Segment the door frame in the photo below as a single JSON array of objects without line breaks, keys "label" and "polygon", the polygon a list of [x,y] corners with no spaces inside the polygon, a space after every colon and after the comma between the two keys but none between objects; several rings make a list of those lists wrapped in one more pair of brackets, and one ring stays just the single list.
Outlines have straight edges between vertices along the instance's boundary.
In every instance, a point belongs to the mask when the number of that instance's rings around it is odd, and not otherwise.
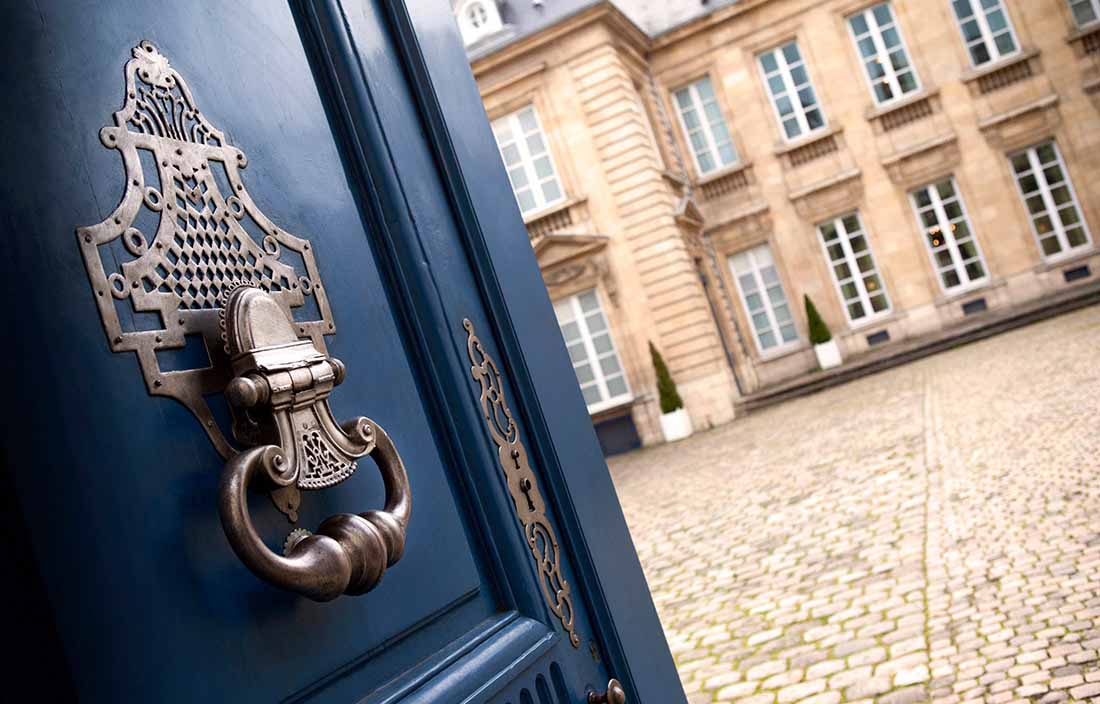
[{"label": "door frame", "polygon": [[[443,2],[386,3],[398,47],[416,93],[417,102],[451,202],[502,358],[498,360],[511,390],[511,407],[527,431],[529,450],[558,519],[562,539],[592,613],[609,671],[625,685],[629,702],[676,703],[686,699],[648,588],[639,592],[637,586],[647,584],[583,399],[577,386],[560,382],[574,377],[545,286],[506,175],[454,19]],[[485,164],[498,165],[493,169],[476,168]]]}]

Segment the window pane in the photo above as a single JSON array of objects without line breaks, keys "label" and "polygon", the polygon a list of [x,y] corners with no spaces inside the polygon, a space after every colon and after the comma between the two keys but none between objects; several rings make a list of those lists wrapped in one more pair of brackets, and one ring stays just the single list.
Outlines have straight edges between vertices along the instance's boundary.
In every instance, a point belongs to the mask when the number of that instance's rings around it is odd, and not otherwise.
[{"label": "window pane", "polygon": [[[542,208],[560,200],[563,196],[551,158],[548,152],[546,142],[533,107],[529,106],[519,111],[494,121],[492,128],[520,210],[525,213]],[[532,182],[538,182],[540,187],[531,189]]]},{"label": "window pane", "polygon": [[[620,362],[610,335],[607,331],[607,323],[595,290],[590,290],[556,302],[554,307],[574,370],[586,402],[590,405],[602,403],[610,398],[628,393]],[[572,319],[578,310],[584,315],[582,324]],[[606,385],[607,393],[602,390]]]},{"label": "window pane", "polygon": [[608,381],[607,384],[608,391],[611,397],[617,397],[627,395],[629,391],[625,380],[621,375]]},{"label": "window pane", "polygon": [[[1024,151],[1011,157],[1021,195],[1031,217],[1033,227],[1044,256],[1059,254],[1069,248],[1086,245],[1089,240],[1068,176],[1062,163],[1055,143],[1051,141]],[[1019,169],[1026,162],[1030,164],[1042,164],[1042,169],[1036,173]]]},{"label": "window pane", "polygon": [[719,166],[734,163],[738,157],[730,141],[729,131],[709,77],[705,77],[675,92],[677,106],[684,135],[690,145],[698,172],[704,174],[714,170]]},{"label": "window pane", "polygon": [[602,371],[606,376],[610,376],[618,374],[621,370],[617,358],[613,355],[600,359],[600,367]]},{"label": "window pane", "polygon": [[545,202],[550,203],[561,199],[562,195],[559,184],[556,180],[550,180],[543,184],[543,194]]},{"label": "window pane", "polygon": [[[874,263],[869,241],[856,212],[818,225],[819,232],[834,231],[839,239],[837,243],[826,247],[826,254],[834,263],[832,270],[834,281],[850,320],[857,320],[876,310],[871,298],[879,295],[884,310],[890,306]],[[861,272],[856,276],[852,276],[853,272]]]},{"label": "window pane", "polygon": [[985,44],[981,43],[971,47],[970,52],[974,65],[980,65],[990,61],[991,57]]},{"label": "window pane", "polygon": [[764,74],[764,81],[784,135],[789,140],[798,137],[808,129],[812,130],[824,125],[824,118],[817,104],[816,96],[796,42],[790,42],[781,47],[760,55],[759,62]]},{"label": "window pane", "polygon": [[[768,246],[762,245],[731,257],[728,262],[737,275],[738,288],[746,317],[750,320],[759,351],[766,351],[778,345],[780,334],[784,342],[794,341],[796,335],[793,331],[793,322],[788,303]],[[761,287],[766,291],[766,297],[759,294]],[[791,333],[785,330],[786,326],[791,326]]]}]

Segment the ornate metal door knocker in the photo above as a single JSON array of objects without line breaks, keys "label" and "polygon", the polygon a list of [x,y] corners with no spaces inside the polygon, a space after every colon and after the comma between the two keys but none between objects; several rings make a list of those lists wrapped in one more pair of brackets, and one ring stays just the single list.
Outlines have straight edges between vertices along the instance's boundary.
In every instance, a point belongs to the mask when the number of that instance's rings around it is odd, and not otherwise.
[{"label": "ornate metal door knocker", "polygon": [[[365,416],[337,425],[328,406],[327,397],[344,378],[344,364],[319,352],[309,340],[300,340],[277,302],[261,289],[246,285],[231,292],[223,314],[226,342],[235,375],[225,393],[259,444],[228,461],[221,482],[219,507],[223,528],[235,553],[257,575],[271,583],[323,602],[344,594],[361,594],[375,587],[387,567],[397,563],[403,552],[411,499],[406,471],[393,443],[383,429]],[[321,489],[346,480],[357,468],[356,460],[368,454],[376,461],[382,474],[386,495],[385,509],[361,514],[338,514],[325,520],[314,535],[299,528],[288,536],[283,556],[275,555],[258,536],[249,518],[246,490],[255,483],[267,489],[278,507],[296,522],[301,489]]]},{"label": "ornate metal door knocker", "polygon": [[[336,329],[310,243],[277,227],[258,209],[239,176],[248,161],[198,109],[186,83],[151,42],[142,41],[125,66],[126,102],[99,135],[104,146],[120,151],[126,174],[125,191],[115,211],[100,223],[76,231],[99,311],[112,351],[136,353],[150,394],[174,397],[196,415],[217,451],[226,459],[219,507],[224,530],[234,551],[254,573],[273,584],[320,601],[367,592],[402,555],[411,506],[410,489],[403,463],[387,433],[363,416],[337,426],[326,399],[344,377],[344,365],[327,355],[324,338]],[[315,535],[299,528],[291,532],[279,557],[259,539],[248,515],[246,489],[264,489],[292,522],[296,522],[302,491],[330,487],[348,478],[356,469],[356,460],[368,455],[378,462],[387,497],[384,510],[333,516],[322,523]],[[161,356],[185,348],[190,340],[204,348],[208,363],[163,370]],[[248,450],[238,451],[215,421],[207,398],[223,392],[230,403],[233,438]],[[297,308],[316,311],[316,319],[291,314]],[[155,166],[146,174],[143,157]]]}]

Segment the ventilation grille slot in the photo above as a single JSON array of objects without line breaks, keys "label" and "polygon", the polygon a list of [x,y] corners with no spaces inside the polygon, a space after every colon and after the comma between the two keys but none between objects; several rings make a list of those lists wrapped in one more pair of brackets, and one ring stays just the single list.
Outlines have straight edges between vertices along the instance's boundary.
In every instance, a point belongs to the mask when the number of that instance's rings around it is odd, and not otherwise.
[{"label": "ventilation grille slot", "polygon": [[962,311],[964,315],[971,315],[988,310],[987,300],[983,297],[969,301],[963,304],[962,305]]},{"label": "ventilation grille slot", "polygon": [[867,335],[866,340],[869,346],[876,346],[887,342],[891,339],[888,330],[883,330],[878,332]]},{"label": "ventilation grille slot", "polygon": [[584,699],[579,686],[571,689],[567,684],[563,671],[558,662],[550,662],[549,667],[540,672],[535,668],[513,682],[491,700],[495,704],[573,704]]},{"label": "ventilation grille slot", "polygon": [[1088,264],[1062,270],[1065,282],[1068,283],[1087,278],[1091,276],[1091,272]]}]

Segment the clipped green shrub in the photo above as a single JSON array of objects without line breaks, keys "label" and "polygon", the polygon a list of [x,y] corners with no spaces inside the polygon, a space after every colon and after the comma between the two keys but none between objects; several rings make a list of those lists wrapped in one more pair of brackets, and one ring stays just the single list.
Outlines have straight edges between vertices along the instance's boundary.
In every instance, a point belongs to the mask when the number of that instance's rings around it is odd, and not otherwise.
[{"label": "clipped green shrub", "polygon": [[663,414],[670,413],[683,407],[683,402],[679,394],[665,362],[656,347],[650,341],[649,348],[654,368],[656,373],[660,407]]},{"label": "clipped green shrub", "polygon": [[830,331],[811,300],[808,295],[804,295],[804,300],[809,328],[810,342],[815,345],[822,344],[830,341],[832,338]]}]

